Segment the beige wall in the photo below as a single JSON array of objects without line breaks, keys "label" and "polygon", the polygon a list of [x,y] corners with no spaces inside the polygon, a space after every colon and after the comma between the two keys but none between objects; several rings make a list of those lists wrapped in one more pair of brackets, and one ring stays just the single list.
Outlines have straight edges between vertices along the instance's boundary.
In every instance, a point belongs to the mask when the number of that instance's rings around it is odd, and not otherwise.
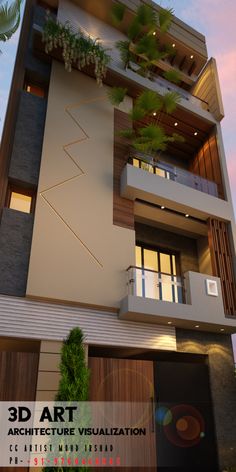
[{"label": "beige wall", "polygon": [[69,73],[65,71],[63,65],[55,62],[52,68],[38,193],[27,289],[27,295],[52,298],[106,306],[117,307],[126,292],[126,282],[125,271],[128,266],[134,263],[134,252],[135,236],[133,231],[113,225],[113,108],[106,97],[107,87],[98,88],[94,79],[76,71]]}]

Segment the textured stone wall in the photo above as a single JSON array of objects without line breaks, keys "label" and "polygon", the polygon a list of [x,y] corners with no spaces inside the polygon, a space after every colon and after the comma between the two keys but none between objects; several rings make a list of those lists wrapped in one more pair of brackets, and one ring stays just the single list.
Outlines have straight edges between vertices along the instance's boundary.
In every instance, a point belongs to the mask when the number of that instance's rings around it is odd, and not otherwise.
[{"label": "textured stone wall", "polygon": [[179,252],[180,254],[180,268],[182,273],[189,271],[199,272],[198,256],[197,245],[196,240],[187,237],[182,235],[173,233],[159,228],[156,228],[146,225],[139,223],[135,224],[136,237],[136,241],[146,244],[161,248],[165,248],[169,250],[173,250],[174,253]]},{"label": "textured stone wall", "polygon": [[6,208],[4,208],[3,211],[0,230],[0,293],[10,295],[21,296],[25,296],[29,259],[33,224],[33,214],[29,214]]},{"label": "textured stone wall", "polygon": [[23,91],[21,96],[18,115],[17,119],[9,174],[9,178],[32,185],[37,185],[39,173],[43,138],[47,103],[46,99],[38,97]]},{"label": "textured stone wall", "polygon": [[216,433],[218,445],[220,468],[222,470],[226,467],[236,466],[236,379],[234,375],[234,363],[231,338],[229,335],[200,332],[176,329],[177,341],[177,347],[178,351],[206,354],[208,355],[209,363],[210,379],[215,421]]}]

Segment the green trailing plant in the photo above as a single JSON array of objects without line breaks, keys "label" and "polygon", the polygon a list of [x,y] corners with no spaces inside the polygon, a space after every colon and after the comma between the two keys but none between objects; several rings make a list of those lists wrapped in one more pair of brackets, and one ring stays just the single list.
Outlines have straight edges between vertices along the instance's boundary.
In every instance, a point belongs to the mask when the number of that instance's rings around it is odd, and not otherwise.
[{"label": "green trailing plant", "polygon": [[[61,378],[59,384],[58,392],[55,398],[55,401],[65,402],[70,402],[87,401],[89,393],[89,382],[90,372],[86,364],[84,347],[83,344],[83,333],[79,327],[72,329],[72,330],[67,338],[63,343],[61,354],[60,370]],[[75,467],[45,467],[43,472],[76,472],[81,471],[86,472],[90,469],[86,467]]]},{"label": "green trailing plant", "polygon": [[[169,92],[162,96],[156,92],[149,90],[145,90],[135,99],[133,107],[129,113],[130,118],[133,124],[133,128],[128,128],[121,130],[119,134],[123,137],[127,139],[135,150],[150,155],[155,156],[158,151],[165,151],[169,142],[177,141],[181,142],[185,141],[183,137],[176,133],[169,135],[167,135],[161,125],[161,117],[163,112],[169,114],[173,113],[176,107],[180,97],[176,92]],[[108,93],[109,99],[113,105],[117,106],[124,100],[127,90],[120,87],[113,87]],[[139,122],[146,123],[144,126]]]},{"label": "green trailing plant", "polygon": [[[136,13],[133,18],[128,27],[127,33],[128,39],[124,41],[119,41],[115,44],[120,53],[120,57],[123,63],[124,68],[129,68],[143,76],[153,79],[154,74],[158,61],[171,56],[176,53],[169,45],[165,45],[162,40],[163,36],[169,29],[172,21],[173,13],[173,9],[168,9],[160,8],[158,12],[150,6],[146,4],[141,4],[137,9]],[[124,22],[127,8],[121,3],[115,3],[112,8],[112,20],[116,26]],[[168,73],[163,74],[170,82],[178,83],[179,79],[178,71],[173,70]],[[133,68],[133,63],[137,64],[138,68]]]},{"label": "green trailing plant", "polygon": [[15,32],[18,28],[20,23],[20,11],[22,0],[15,0],[9,3],[9,2],[4,0],[0,0],[0,41],[4,42],[10,39]]},{"label": "green trailing plant", "polygon": [[73,63],[77,66],[79,70],[86,66],[94,65],[95,76],[98,84],[101,85],[106,73],[107,66],[110,60],[110,58],[105,49],[99,44],[98,39],[94,40],[89,36],[85,36],[80,30],[75,34],[69,23],[63,24],[53,19],[48,15],[47,16],[43,31],[42,40],[45,44],[45,52],[48,53],[57,48],[62,48],[62,54],[64,61],[66,70],[71,72]]}]

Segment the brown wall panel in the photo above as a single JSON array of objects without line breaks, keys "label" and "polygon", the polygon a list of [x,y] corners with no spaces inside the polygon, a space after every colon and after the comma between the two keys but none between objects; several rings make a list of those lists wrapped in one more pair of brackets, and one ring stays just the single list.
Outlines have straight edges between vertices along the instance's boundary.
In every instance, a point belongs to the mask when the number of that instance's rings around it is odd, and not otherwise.
[{"label": "brown wall panel", "polygon": [[212,135],[204,144],[199,150],[191,164],[189,170],[211,181],[213,181],[217,184],[219,197],[224,199],[224,194],[219,155],[216,137],[215,135]]},{"label": "brown wall panel", "polygon": [[38,353],[18,352],[0,352],[0,401],[34,401],[35,399],[36,386],[38,366],[38,360],[39,356]]},{"label": "brown wall panel", "polygon": [[213,275],[220,277],[221,281],[223,298],[224,306],[226,315],[236,316],[236,288],[234,271],[233,267],[231,250],[227,224],[221,221],[214,219],[209,219],[208,224],[208,235],[213,271]]},{"label": "brown wall panel", "polygon": [[113,190],[113,224],[130,229],[134,229],[134,203],[131,201],[120,196],[120,177],[123,169],[127,161],[128,155],[128,146],[127,141],[123,138],[118,135],[119,131],[126,128],[131,125],[131,123],[128,114],[125,113],[119,110],[115,109],[114,112],[114,163]]}]

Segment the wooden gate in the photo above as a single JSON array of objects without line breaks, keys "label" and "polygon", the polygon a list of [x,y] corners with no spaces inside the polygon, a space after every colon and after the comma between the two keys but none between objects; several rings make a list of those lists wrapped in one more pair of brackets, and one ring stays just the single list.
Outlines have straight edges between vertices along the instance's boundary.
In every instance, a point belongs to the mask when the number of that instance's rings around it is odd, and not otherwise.
[{"label": "wooden gate", "polygon": [[[156,470],[156,443],[154,413],[154,382],[153,361],[122,359],[103,358],[89,357],[89,366],[91,370],[90,389],[90,401],[112,401],[135,402],[144,402],[151,406],[149,408],[148,421],[146,428],[146,436],[143,436],[142,446],[142,450],[132,450],[137,464],[139,456],[141,464],[145,455],[145,463],[151,466],[137,468],[139,471]],[[133,468],[125,468],[119,467],[120,471],[128,472],[129,470],[133,472]],[[103,471],[108,470],[107,466]]]}]

